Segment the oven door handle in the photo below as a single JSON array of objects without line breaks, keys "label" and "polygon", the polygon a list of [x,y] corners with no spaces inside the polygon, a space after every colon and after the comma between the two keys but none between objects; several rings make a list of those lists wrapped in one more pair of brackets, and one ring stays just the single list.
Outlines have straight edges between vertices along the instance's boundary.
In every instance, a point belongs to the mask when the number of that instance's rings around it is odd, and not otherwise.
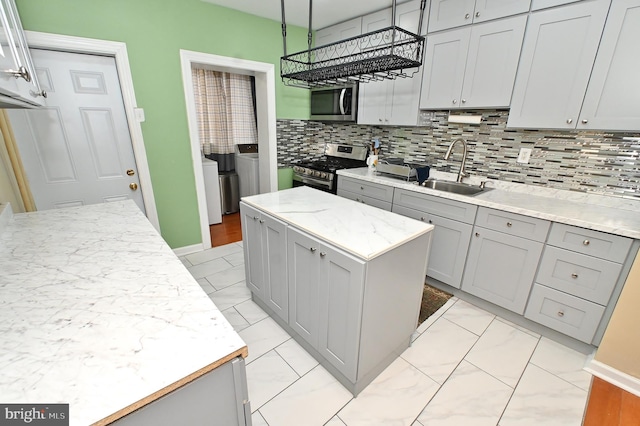
[{"label": "oven door handle", "polygon": [[294,175],[294,180],[304,183],[313,184],[331,189],[331,181],[317,179],[307,176]]},{"label": "oven door handle", "polygon": [[340,95],[340,99],[339,103],[340,105],[340,109],[341,115],[346,115],[346,108],[344,102],[345,96],[347,89],[348,88],[343,88],[341,91]]}]

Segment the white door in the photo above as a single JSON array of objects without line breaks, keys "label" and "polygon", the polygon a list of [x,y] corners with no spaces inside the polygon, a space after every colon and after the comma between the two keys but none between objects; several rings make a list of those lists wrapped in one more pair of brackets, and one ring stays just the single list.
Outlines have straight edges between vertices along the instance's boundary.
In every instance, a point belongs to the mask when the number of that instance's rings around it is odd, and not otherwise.
[{"label": "white door", "polygon": [[102,56],[32,49],[32,55],[42,87],[48,94],[45,107],[32,110],[9,110],[9,116],[37,208],[42,210],[131,199],[145,212],[136,165],[114,58]]}]

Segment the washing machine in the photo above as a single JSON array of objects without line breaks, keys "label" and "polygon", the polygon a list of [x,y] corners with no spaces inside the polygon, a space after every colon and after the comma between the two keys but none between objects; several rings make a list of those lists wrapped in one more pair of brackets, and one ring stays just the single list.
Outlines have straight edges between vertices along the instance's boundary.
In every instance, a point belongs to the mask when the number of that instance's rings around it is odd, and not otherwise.
[{"label": "washing machine", "polygon": [[259,187],[259,163],[258,144],[239,144],[235,146],[235,161],[236,171],[238,175],[239,183],[239,191],[240,197],[243,197],[257,194],[260,192]]},{"label": "washing machine", "polygon": [[220,187],[219,182],[218,164],[216,161],[206,158],[202,158],[203,173],[206,199],[208,216],[208,221],[209,225],[222,223]]}]

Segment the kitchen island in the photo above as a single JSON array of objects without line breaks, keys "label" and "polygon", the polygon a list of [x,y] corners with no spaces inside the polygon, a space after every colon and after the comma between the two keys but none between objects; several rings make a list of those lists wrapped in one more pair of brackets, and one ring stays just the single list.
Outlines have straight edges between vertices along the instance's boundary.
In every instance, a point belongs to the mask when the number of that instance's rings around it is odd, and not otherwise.
[{"label": "kitchen island", "polygon": [[421,302],[433,226],[307,187],[299,187],[282,191],[242,198],[241,215],[247,284],[255,301],[349,390],[356,395],[407,348],[416,329]]},{"label": "kitchen island", "polygon": [[[213,397],[208,393],[204,398],[214,412],[218,401],[228,405],[230,401],[247,400],[243,358],[248,354],[246,345],[138,208],[131,200],[105,204],[11,215],[7,207],[0,206],[0,335],[0,399],[2,403],[69,403],[71,425],[136,424],[148,424],[154,409],[182,394],[192,392],[220,371],[229,369],[232,384]],[[171,424],[171,417],[162,415],[163,420],[153,424]],[[239,401],[238,416],[246,410]],[[188,417],[179,417],[186,424],[192,423]]]}]

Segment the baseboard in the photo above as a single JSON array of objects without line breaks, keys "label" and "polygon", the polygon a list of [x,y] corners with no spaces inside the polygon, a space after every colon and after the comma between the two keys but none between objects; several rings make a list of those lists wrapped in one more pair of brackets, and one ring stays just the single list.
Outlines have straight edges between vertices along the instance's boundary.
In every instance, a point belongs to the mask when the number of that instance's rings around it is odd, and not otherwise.
[{"label": "baseboard", "polygon": [[173,249],[174,254],[179,257],[187,255],[204,250],[202,243],[198,244]]},{"label": "baseboard", "polygon": [[640,397],[640,379],[618,370],[606,364],[605,364],[592,358],[587,361],[584,370],[617,387],[635,395],[635,396]]}]

